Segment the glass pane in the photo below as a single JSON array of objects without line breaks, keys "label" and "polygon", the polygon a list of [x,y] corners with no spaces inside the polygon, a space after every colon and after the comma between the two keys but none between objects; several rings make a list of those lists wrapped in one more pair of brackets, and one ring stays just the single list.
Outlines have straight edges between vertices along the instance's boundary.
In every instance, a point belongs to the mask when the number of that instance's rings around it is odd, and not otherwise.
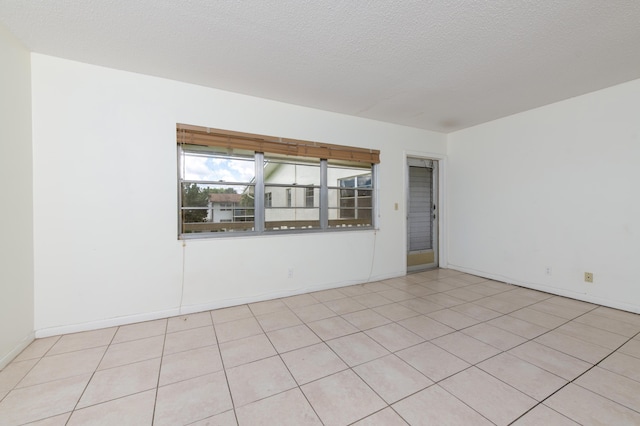
[{"label": "glass pane", "polygon": [[199,181],[248,183],[255,180],[255,163],[252,156],[248,157],[236,155],[226,155],[207,152],[200,152],[182,151],[181,165],[182,179]]},{"label": "glass pane", "polygon": [[271,207],[265,207],[265,230],[275,230],[310,229],[319,228],[319,207],[311,207],[312,200],[317,205],[316,199],[319,193],[319,189],[315,188],[302,187],[266,186],[264,191],[271,194]]},{"label": "glass pane", "polygon": [[253,230],[254,225],[254,185],[213,185],[189,183],[182,183],[182,206],[181,211],[182,233],[225,232]]},{"label": "glass pane", "polygon": [[265,163],[264,176],[266,185],[273,184],[285,185],[289,186],[296,185],[307,185],[320,186],[320,168],[319,163],[286,161],[281,159],[265,159]]}]

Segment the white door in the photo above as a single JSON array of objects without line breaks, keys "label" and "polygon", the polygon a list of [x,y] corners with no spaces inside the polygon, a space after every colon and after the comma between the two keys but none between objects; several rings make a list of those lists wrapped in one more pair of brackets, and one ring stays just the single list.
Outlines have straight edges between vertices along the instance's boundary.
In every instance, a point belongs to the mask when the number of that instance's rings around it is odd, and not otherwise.
[{"label": "white door", "polygon": [[437,244],[438,239],[437,202],[437,161],[427,159],[409,158],[408,162],[407,193],[408,202],[407,215],[407,239],[408,243],[407,258],[407,271],[438,267]]}]

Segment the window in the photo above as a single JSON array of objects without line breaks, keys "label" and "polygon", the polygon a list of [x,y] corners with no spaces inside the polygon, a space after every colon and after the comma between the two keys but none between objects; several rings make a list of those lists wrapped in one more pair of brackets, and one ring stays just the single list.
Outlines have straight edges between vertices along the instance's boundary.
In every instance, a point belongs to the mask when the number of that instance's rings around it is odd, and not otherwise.
[{"label": "window", "polygon": [[288,231],[301,232],[337,229],[371,229],[374,225],[374,186],[376,165],[379,161],[379,151],[295,140],[289,140],[178,124],[180,238],[211,236],[234,233],[245,235]]},{"label": "window", "polygon": [[309,187],[305,188],[305,207],[309,208],[313,208],[314,207],[315,191],[313,187]]}]

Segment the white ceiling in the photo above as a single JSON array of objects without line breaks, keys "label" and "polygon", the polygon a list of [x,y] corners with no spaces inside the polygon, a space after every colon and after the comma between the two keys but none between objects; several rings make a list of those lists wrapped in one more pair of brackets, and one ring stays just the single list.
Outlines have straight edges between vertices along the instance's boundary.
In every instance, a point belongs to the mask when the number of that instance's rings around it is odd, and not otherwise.
[{"label": "white ceiling", "polygon": [[267,0],[0,0],[0,21],[32,51],[93,64],[153,75],[290,103],[431,130],[448,132],[624,82],[640,77],[640,0]]}]

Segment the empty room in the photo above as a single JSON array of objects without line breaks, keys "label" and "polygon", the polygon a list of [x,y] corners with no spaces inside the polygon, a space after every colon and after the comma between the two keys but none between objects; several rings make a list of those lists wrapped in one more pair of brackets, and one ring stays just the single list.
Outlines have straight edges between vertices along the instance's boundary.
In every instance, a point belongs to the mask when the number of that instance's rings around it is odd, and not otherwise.
[{"label": "empty room", "polygon": [[0,165],[4,191],[0,221],[0,425],[639,425],[640,417],[640,277],[636,268],[640,245],[640,2],[630,0],[596,1],[316,1],[38,1],[0,0]]}]

